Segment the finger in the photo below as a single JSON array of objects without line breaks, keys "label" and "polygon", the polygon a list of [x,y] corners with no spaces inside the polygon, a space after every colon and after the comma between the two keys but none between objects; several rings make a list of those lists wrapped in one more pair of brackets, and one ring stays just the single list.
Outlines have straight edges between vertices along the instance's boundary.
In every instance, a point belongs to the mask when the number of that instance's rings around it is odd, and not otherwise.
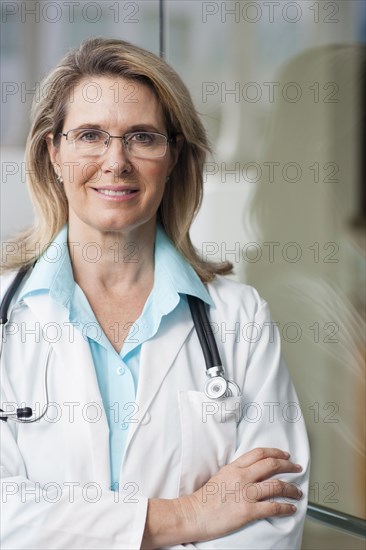
[{"label": "finger", "polygon": [[263,519],[268,517],[279,516],[284,516],[293,515],[297,510],[296,506],[291,504],[276,502],[264,501],[255,503],[252,508],[251,520]]},{"label": "finger", "polygon": [[260,483],[248,483],[244,485],[241,491],[244,500],[251,503],[254,503],[265,500],[273,500],[276,498],[295,499],[299,500],[302,496],[302,492],[295,484],[287,483],[281,480],[270,480]]},{"label": "finger", "polygon": [[240,467],[245,468],[251,466],[256,463],[267,458],[277,458],[285,460],[289,458],[290,454],[277,448],[256,448],[246,453],[245,453],[236,459],[232,464],[235,464]]},{"label": "finger", "polygon": [[[291,483],[287,483],[283,481],[278,479],[272,480],[267,480],[263,482],[251,485],[255,486],[252,490],[254,495],[254,490],[258,498],[257,497],[256,501],[267,500],[272,500],[279,497],[283,498],[299,500],[303,496],[302,492],[299,487],[295,484]],[[246,492],[248,493],[248,489]]]},{"label": "finger", "polygon": [[248,468],[250,478],[253,482],[257,482],[265,480],[277,474],[286,473],[300,473],[302,469],[301,465],[295,464],[288,460],[279,458],[269,457],[257,462]]}]

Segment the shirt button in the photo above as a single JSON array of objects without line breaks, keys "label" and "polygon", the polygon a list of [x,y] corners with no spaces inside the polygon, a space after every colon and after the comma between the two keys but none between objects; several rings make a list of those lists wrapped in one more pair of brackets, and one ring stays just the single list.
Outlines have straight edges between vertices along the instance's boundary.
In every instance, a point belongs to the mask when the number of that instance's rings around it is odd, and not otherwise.
[{"label": "shirt button", "polygon": [[116,371],[118,375],[123,375],[125,372],[125,368],[123,366],[119,366],[121,367],[118,367]]},{"label": "shirt button", "polygon": [[128,429],[128,423],[124,422],[120,423],[120,427],[123,431],[124,430]]}]

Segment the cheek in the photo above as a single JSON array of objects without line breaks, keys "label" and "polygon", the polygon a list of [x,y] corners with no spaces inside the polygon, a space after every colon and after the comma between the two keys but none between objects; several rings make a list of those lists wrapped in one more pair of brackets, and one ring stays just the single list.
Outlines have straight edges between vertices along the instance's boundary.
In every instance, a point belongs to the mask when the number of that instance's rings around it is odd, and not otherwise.
[{"label": "cheek", "polygon": [[156,163],[151,163],[151,165],[149,165],[143,167],[142,165],[140,170],[139,170],[141,174],[143,173],[146,177],[153,178],[157,180],[162,179],[164,179],[164,175],[166,172],[165,166],[160,165]]},{"label": "cheek", "polygon": [[80,162],[75,161],[73,162],[66,162],[62,164],[63,172],[63,177],[64,181],[69,183],[73,190],[81,186],[85,183],[88,182],[96,183],[101,179],[102,173],[100,166],[95,162],[92,161],[80,163]]},{"label": "cheek", "polygon": [[78,172],[78,184],[82,184],[86,182],[92,183],[96,183],[101,180],[102,176],[102,171],[99,165],[95,162],[90,161],[79,167]]},{"label": "cheek", "polygon": [[164,186],[165,182],[168,172],[168,167],[167,163],[151,163],[150,167],[148,165],[141,167],[140,174],[147,182],[151,181],[156,186]]}]

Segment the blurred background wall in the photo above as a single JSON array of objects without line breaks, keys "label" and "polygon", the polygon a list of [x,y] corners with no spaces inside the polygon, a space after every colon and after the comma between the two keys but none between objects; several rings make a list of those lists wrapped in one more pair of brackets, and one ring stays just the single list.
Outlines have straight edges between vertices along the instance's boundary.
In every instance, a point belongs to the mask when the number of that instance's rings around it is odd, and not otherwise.
[{"label": "blurred background wall", "polygon": [[[165,2],[165,57],[186,82],[208,132],[214,152],[205,167],[205,201],[192,229],[192,239],[205,258],[233,261],[236,279],[255,286],[268,303],[281,333],[285,358],[297,389],[308,428],[312,453],[311,501],[365,518],[365,366],[364,347],[365,321],[365,169],[360,140],[365,127],[365,108],[362,102],[365,68],[365,4],[364,0],[312,1],[225,1],[173,0]],[[159,54],[159,2],[155,0],[117,1],[4,1],[1,5],[1,67],[2,89],[1,114],[1,237],[3,242],[32,219],[32,209],[26,191],[26,166],[22,160],[31,104],[41,94],[40,81],[61,57],[84,38],[99,35],[125,39]],[[364,549],[365,542],[307,521],[303,549]]]}]

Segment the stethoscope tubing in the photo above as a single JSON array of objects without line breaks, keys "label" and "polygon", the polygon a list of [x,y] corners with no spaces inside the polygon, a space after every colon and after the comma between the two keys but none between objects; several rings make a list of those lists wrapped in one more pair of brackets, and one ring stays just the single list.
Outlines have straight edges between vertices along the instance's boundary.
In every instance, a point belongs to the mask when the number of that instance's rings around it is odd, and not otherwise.
[{"label": "stethoscope tubing", "polygon": [[[208,398],[218,399],[232,395],[232,389],[239,395],[241,394],[237,385],[233,382],[226,380],[220,356],[212,329],[207,314],[204,302],[196,296],[187,295],[187,299],[196,331],[198,336],[205,360],[206,368],[206,374],[209,379],[206,383],[205,392]],[[6,421],[8,419],[21,423],[32,423],[36,422],[45,416],[49,406],[48,386],[47,382],[49,361],[52,350],[52,346],[50,344],[44,361],[43,376],[44,411],[39,415],[33,418],[22,418],[18,415],[25,409],[17,409],[15,413],[11,413],[0,411],[0,420]],[[30,268],[19,271],[5,294],[0,306],[0,325],[1,329],[0,358],[1,359],[3,350],[5,325],[8,321],[8,312],[11,301],[25,276]],[[212,390],[217,384],[221,385],[221,393],[215,395],[216,389]],[[211,391],[207,388],[211,387]]]},{"label": "stethoscope tubing", "polygon": [[[28,272],[30,268],[29,267],[20,270],[17,274],[6,292],[0,305],[0,327],[1,331],[0,352],[0,362],[2,357],[4,341],[4,333],[5,327],[8,321],[8,312],[10,303],[25,276]],[[48,388],[47,381],[49,360],[52,350],[51,344],[49,346],[44,363],[43,374],[43,390],[45,406],[44,407],[44,411],[39,415],[33,418],[18,418],[17,412],[13,413],[5,412],[0,412],[0,419],[6,421],[8,418],[19,423],[33,423],[38,421],[45,416],[49,406]]]},{"label": "stethoscope tubing", "polygon": [[48,373],[49,359],[52,351],[52,347],[53,346],[49,345],[44,363],[43,374],[43,386],[44,404],[44,408],[43,413],[33,418],[18,418],[17,413],[10,413],[8,412],[4,413],[0,413],[0,419],[4,420],[8,418],[16,422],[23,424],[27,423],[27,424],[36,422],[44,417],[49,407],[48,384]]},{"label": "stethoscope tubing", "polygon": [[222,367],[221,360],[210,324],[208,318],[203,301],[196,297],[195,296],[187,295],[187,299],[190,309],[192,317],[202,349],[206,365],[206,371],[213,367]]},{"label": "stethoscope tubing", "polygon": [[[27,268],[22,269],[18,272],[16,276],[7,290],[4,296],[0,306],[0,324],[3,328],[8,321],[8,311],[10,303],[13,297],[20,285],[23,279],[29,270],[31,268],[27,267]],[[3,339],[1,343],[2,346]]]}]

